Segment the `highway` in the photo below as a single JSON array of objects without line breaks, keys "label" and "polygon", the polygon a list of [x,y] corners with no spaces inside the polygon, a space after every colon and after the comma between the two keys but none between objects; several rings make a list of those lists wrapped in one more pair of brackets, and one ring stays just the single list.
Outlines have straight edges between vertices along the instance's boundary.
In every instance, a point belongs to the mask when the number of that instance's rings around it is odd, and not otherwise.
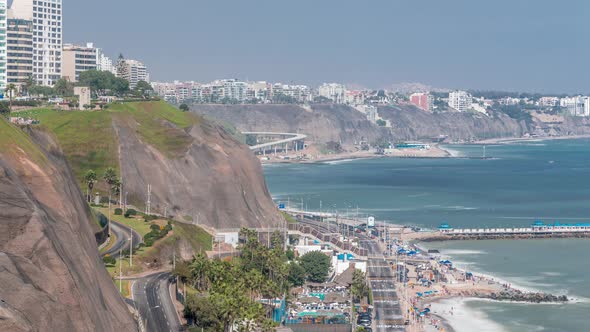
[{"label": "highway", "polygon": [[112,234],[115,236],[116,241],[109,249],[102,253],[102,257],[108,255],[114,258],[118,258],[121,250],[129,249],[131,233],[133,237],[133,245],[135,249],[142,242],[142,238],[140,234],[128,227],[118,223],[111,220],[110,225]]},{"label": "highway", "polygon": [[290,137],[275,141],[256,145],[249,148],[252,150],[256,150],[265,148],[269,148],[276,145],[281,145],[297,141],[305,140],[307,137],[306,135],[294,133],[286,133],[264,132],[244,132],[241,134],[248,135],[258,135],[281,136]]},{"label": "highway", "polygon": [[137,280],[133,283],[132,290],[132,297],[135,305],[144,323],[147,332],[175,332],[180,331],[181,325],[173,303],[169,289],[171,274],[168,272],[160,272]]},{"label": "highway", "polygon": [[369,250],[369,259],[367,263],[367,275],[373,295],[374,317],[373,325],[375,331],[383,332],[388,331],[405,331],[405,327],[399,324],[403,321],[400,304],[395,289],[395,274],[383,254],[382,249],[377,241],[365,238],[360,241],[360,245]]}]

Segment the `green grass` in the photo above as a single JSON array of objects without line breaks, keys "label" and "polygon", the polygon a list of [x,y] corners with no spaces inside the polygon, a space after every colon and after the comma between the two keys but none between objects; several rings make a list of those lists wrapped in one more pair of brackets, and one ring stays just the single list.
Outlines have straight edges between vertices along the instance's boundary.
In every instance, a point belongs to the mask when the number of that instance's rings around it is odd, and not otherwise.
[{"label": "green grass", "polygon": [[[111,219],[119,223],[132,228],[142,236],[142,238],[151,231],[150,227],[152,223],[150,222],[144,222],[144,219],[140,217],[136,218],[126,218],[121,215],[114,215],[114,210],[117,206],[112,206]],[[100,212],[104,214],[104,215],[108,217],[108,208],[104,207],[102,208],[95,208]]]},{"label": "green grass", "polygon": [[0,116],[0,152],[8,154],[18,154],[23,152],[42,166],[44,165],[47,159],[43,153],[32,141],[28,135],[19,128],[9,123],[4,117]]},{"label": "green grass", "polygon": [[285,219],[288,223],[297,223],[296,219],[292,216],[286,212],[282,211],[281,212],[282,214]]},{"label": "green grass", "polygon": [[178,236],[188,240],[192,247],[195,252],[203,251],[212,250],[212,236],[200,227],[193,225],[176,222],[173,225],[174,236]]},{"label": "green grass", "polygon": [[55,135],[77,178],[81,183],[86,170],[94,170],[100,177],[109,166],[119,170],[118,151],[118,145],[109,112],[99,111],[86,112],[74,111],[57,111],[46,109],[38,109],[25,112],[24,116],[40,119],[41,126]]},{"label": "green grass", "polygon": [[[192,137],[185,132],[185,129],[199,123],[199,119],[190,113],[183,112],[164,102],[143,102],[141,103],[129,103],[115,104],[110,108],[111,112],[117,113],[123,119],[128,120],[133,119],[137,124],[136,131],[144,141],[166,155],[167,157],[173,158],[183,154],[192,142]],[[166,121],[173,125],[166,124]]]},{"label": "green grass", "polygon": [[[200,118],[190,113],[183,112],[164,102],[136,102],[132,103],[113,104],[108,110],[99,111],[59,111],[45,108],[41,108],[19,112],[19,116],[32,118],[40,120],[40,127],[55,135],[81,185],[85,173],[89,170],[94,170],[100,177],[108,167],[114,167],[119,173],[119,143],[113,125],[113,120],[134,129],[142,141],[152,146],[169,158],[177,157],[183,154],[192,142],[192,137],[184,131],[189,128],[200,123]],[[103,185],[100,181],[96,189],[104,191]],[[22,141],[23,137],[18,137],[18,141]]]}]

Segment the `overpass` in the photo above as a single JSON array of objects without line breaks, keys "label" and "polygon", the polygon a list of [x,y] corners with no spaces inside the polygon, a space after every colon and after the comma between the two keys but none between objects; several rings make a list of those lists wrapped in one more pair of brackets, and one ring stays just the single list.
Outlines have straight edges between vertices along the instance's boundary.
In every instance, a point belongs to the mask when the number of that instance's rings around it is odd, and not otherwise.
[{"label": "overpass", "polygon": [[[258,144],[251,146],[250,149],[256,153],[260,153],[265,155],[267,151],[274,152],[275,155],[279,150],[287,153],[291,150],[296,152],[304,148],[304,142],[307,137],[306,135],[294,133],[261,132],[244,132],[241,134],[257,136],[257,142]],[[263,143],[258,143],[258,142],[263,141]]]}]

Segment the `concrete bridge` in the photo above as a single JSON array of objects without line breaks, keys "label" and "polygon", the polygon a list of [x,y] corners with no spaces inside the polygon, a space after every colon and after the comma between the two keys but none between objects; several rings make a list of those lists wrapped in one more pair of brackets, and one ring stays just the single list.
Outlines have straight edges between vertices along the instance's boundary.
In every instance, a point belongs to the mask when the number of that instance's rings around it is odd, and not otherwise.
[{"label": "concrete bridge", "polygon": [[256,136],[258,144],[250,147],[253,152],[265,155],[270,152],[276,154],[280,152],[288,153],[290,151],[294,151],[296,152],[305,148],[305,140],[307,136],[302,134],[292,133],[262,132],[244,132],[241,134]]}]

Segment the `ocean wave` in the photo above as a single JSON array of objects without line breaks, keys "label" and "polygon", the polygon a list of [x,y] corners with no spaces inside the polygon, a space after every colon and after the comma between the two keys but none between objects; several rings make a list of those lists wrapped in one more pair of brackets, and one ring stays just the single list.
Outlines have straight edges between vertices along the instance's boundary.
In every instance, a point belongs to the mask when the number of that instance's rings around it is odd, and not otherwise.
[{"label": "ocean wave", "polygon": [[505,327],[492,320],[482,311],[474,309],[467,303],[471,299],[463,299],[453,298],[432,303],[431,312],[442,317],[450,324],[454,331],[460,332],[465,331],[494,332],[502,332],[506,331]]},{"label": "ocean wave", "polygon": [[353,159],[345,159],[328,161],[322,162],[322,164],[331,165],[338,165],[340,164],[349,163],[356,160],[361,160],[364,158],[357,158]]},{"label": "ocean wave", "polygon": [[441,148],[443,148],[446,152],[450,154],[451,157],[463,157],[466,155],[462,152],[457,150],[451,149],[445,146]]},{"label": "ocean wave", "polygon": [[483,255],[488,254],[487,252],[479,250],[465,250],[455,249],[452,249],[448,250],[444,250],[442,254],[454,256],[455,255]]}]

